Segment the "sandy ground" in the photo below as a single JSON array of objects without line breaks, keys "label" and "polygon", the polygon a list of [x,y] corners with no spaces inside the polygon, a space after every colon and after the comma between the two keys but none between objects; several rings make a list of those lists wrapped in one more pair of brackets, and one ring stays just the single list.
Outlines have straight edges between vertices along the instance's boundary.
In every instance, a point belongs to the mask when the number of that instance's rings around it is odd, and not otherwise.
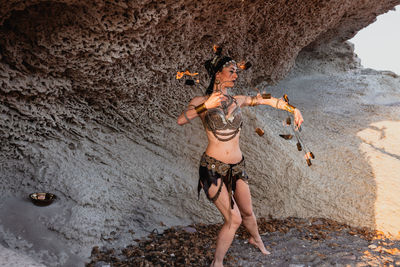
[{"label": "sandy ground", "polygon": [[[400,242],[394,240],[377,232],[354,228],[330,220],[318,219],[303,219],[289,218],[285,220],[263,219],[258,220],[263,241],[271,254],[266,256],[247,242],[247,234],[244,228],[240,228],[224,262],[224,266],[288,266],[292,267],[309,266],[400,266]],[[212,260],[215,247],[215,239],[220,225],[193,225],[185,227],[170,228],[161,234],[153,234],[122,250],[123,251],[94,248],[92,255],[92,261],[87,267],[115,266],[208,266]]]},{"label": "sandy ground", "polygon": [[37,262],[28,256],[27,255],[19,254],[12,250],[6,248],[0,245],[0,264],[1,266],[14,267],[45,267],[45,265],[37,263]]}]

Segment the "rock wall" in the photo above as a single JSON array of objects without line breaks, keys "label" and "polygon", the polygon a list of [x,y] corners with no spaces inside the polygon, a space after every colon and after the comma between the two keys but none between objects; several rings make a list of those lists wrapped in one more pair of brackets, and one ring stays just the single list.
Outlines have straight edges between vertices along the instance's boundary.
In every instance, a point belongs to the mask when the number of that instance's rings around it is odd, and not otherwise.
[{"label": "rock wall", "polygon": [[[385,94],[398,86],[398,76],[362,71],[350,47],[341,43],[372,22],[376,16],[393,8],[399,1],[307,1],[112,1],[0,1],[0,135],[2,142],[0,149],[1,218],[0,241],[6,247],[20,249],[43,262],[68,266],[84,259],[93,245],[112,244],[124,245],[156,228],[194,222],[220,222],[218,213],[202,194],[198,203],[196,193],[198,160],[206,145],[206,139],[199,120],[180,128],[176,123],[176,118],[190,98],[205,91],[199,86],[186,87],[174,78],[177,70],[199,71],[201,84],[207,85],[207,79],[202,63],[211,56],[211,48],[214,43],[224,43],[224,51],[237,59],[251,60],[253,67],[241,76],[236,93],[252,94],[255,85],[272,92],[274,96],[281,96],[283,87],[303,112],[306,118],[305,133],[318,159],[312,168],[307,168],[300,156],[277,135],[282,130],[275,124],[278,114],[263,107],[256,110],[245,109],[247,122],[242,132],[242,149],[248,161],[255,210],[259,216],[327,217],[358,226],[377,227],[375,203],[378,198],[374,171],[357,146],[362,143],[355,133],[354,118],[359,118],[359,131],[368,127],[368,122],[392,116],[395,105],[387,105],[385,96],[381,103],[369,103],[365,96],[372,96],[376,83]],[[33,191],[50,191],[60,197],[57,202],[46,208],[32,207],[25,197]],[[268,132],[262,140],[254,134],[254,128],[261,125]],[[41,242],[43,236],[47,237],[47,244]]]}]

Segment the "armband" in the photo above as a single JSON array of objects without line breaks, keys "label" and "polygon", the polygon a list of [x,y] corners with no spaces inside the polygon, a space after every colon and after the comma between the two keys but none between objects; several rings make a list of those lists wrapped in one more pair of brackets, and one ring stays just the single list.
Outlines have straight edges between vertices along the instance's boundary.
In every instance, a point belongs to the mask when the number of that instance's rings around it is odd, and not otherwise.
[{"label": "armband", "polygon": [[294,113],[294,110],[297,108],[293,106],[288,103],[285,104],[287,104],[284,109],[289,112],[292,113]]},{"label": "armband", "polygon": [[198,115],[199,114],[200,114],[206,111],[207,109],[205,105],[205,103],[204,103],[202,104],[201,104],[195,107],[195,109]]},{"label": "armband", "polygon": [[249,105],[250,106],[254,106],[258,105],[257,97],[256,96],[252,96],[254,97],[251,97],[251,101]]},{"label": "armband", "polygon": [[262,96],[263,99],[271,99],[271,94],[267,93],[269,94],[265,93],[263,93]]}]

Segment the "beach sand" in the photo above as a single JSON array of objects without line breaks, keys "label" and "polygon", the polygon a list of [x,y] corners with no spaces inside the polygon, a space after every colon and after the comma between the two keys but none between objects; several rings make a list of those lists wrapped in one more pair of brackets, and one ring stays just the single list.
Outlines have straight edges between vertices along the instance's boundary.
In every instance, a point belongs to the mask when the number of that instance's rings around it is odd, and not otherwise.
[{"label": "beach sand", "polygon": [[[385,265],[400,266],[400,241],[396,240],[379,232],[365,229],[355,228],[326,219],[307,219],[289,218],[284,220],[268,219],[258,219],[261,236],[267,248],[272,254],[265,256],[259,250],[247,242],[248,235],[245,229],[241,226],[225,258],[224,266],[289,266],[293,267],[308,266],[381,266]],[[110,266],[209,266],[213,257],[217,233],[221,225],[216,224],[212,225],[197,224],[184,227],[169,228],[159,235],[156,231],[146,238],[139,240],[136,244],[121,250],[94,248],[92,252],[92,260],[87,267]]]}]

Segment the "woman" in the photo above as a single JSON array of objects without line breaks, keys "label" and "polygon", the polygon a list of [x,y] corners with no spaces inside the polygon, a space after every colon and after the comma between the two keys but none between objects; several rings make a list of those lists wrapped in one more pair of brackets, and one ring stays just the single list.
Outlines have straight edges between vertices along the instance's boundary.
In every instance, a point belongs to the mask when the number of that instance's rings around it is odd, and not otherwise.
[{"label": "woman", "polygon": [[201,159],[199,172],[200,176],[198,192],[203,188],[208,199],[213,202],[224,217],[224,223],[218,235],[215,254],[211,266],[223,266],[223,259],[233,240],[236,231],[242,222],[250,234],[249,243],[259,248],[262,253],[266,255],[271,254],[266,249],[259,234],[256,219],[252,209],[252,201],[245,166],[244,158],[239,146],[239,139],[242,120],[240,108],[245,106],[268,105],[281,109],[286,109],[294,114],[295,125],[299,128],[303,121],[302,115],[298,109],[279,99],[273,98],[265,99],[259,94],[253,97],[240,95],[232,96],[228,94],[228,89],[233,87],[238,76],[237,71],[237,64],[229,57],[218,54],[212,59],[207,61],[205,65],[212,80],[204,96],[199,96],[192,99],[187,108],[178,118],[178,124],[182,126],[198,116],[202,120],[208,139],[208,146]]}]

